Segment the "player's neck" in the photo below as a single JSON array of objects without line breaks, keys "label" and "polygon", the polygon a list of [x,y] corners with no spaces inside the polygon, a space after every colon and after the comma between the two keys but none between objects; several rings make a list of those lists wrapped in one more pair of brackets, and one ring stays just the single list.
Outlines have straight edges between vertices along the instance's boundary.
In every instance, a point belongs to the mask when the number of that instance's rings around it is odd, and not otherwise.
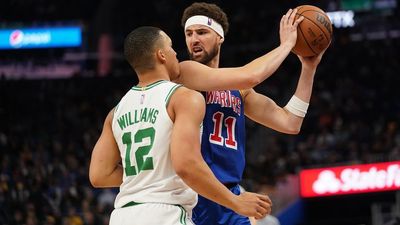
[{"label": "player's neck", "polygon": [[146,72],[139,75],[139,82],[137,85],[137,86],[142,87],[144,87],[154,83],[157,81],[164,80],[170,81],[170,77],[168,75],[165,71],[161,71],[155,70],[157,71]]},{"label": "player's neck", "polygon": [[207,67],[208,66],[212,68],[218,68],[219,66],[219,55],[216,56],[211,60],[207,63]]}]

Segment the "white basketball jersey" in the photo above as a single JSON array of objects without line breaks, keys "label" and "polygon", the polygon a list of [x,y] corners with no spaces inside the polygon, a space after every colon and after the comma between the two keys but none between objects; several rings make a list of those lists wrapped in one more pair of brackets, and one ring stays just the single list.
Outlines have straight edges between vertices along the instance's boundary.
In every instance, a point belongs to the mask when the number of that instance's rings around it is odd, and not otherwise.
[{"label": "white basketball jersey", "polygon": [[121,100],[115,109],[112,124],[113,133],[119,148],[124,172],[123,177],[123,182],[115,201],[115,208],[119,208],[130,202],[145,203],[161,203],[182,205],[189,213],[197,202],[197,194],[183,182],[183,181],[176,173],[172,165],[170,154],[170,141],[173,124],[167,112],[167,106],[170,98],[179,85],[169,81],[159,81],[145,87],[133,87]]}]

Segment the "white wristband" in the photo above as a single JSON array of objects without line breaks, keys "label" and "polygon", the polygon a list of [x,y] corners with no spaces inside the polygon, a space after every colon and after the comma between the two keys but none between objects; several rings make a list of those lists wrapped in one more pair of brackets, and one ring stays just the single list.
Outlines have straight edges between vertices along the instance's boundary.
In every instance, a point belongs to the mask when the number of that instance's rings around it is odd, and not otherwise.
[{"label": "white wristband", "polygon": [[303,101],[294,95],[293,95],[285,107],[287,110],[297,116],[301,117],[305,117],[309,105],[310,104]]}]

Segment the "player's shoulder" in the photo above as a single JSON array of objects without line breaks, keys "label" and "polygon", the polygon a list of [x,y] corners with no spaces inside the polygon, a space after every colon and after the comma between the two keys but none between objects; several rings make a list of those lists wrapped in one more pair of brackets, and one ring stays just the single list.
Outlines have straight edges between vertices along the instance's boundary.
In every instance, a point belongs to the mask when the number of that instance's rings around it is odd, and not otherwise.
[{"label": "player's shoulder", "polygon": [[114,115],[115,107],[111,109],[108,113],[105,119],[104,118],[104,122],[103,126],[111,127]]},{"label": "player's shoulder", "polygon": [[180,86],[175,92],[172,98],[181,102],[183,102],[187,104],[204,104],[204,99],[203,95],[199,92],[185,87],[186,86]]},{"label": "player's shoulder", "polygon": [[171,107],[175,110],[179,110],[180,111],[182,110],[192,114],[201,113],[205,110],[205,102],[204,98],[201,94],[200,92],[181,86],[181,87],[177,89],[171,98],[169,105]]},{"label": "player's shoulder", "polygon": [[202,119],[204,117],[205,107],[205,102],[203,96],[198,92],[187,88],[181,85],[172,95],[169,102],[167,104],[167,110],[173,122],[176,115],[190,115],[193,119],[200,118]]}]

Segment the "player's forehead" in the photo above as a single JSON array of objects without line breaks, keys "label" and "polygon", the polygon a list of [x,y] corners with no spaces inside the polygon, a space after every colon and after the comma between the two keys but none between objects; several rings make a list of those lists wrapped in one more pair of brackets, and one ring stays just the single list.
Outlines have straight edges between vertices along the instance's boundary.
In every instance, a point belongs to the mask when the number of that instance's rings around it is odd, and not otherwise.
[{"label": "player's forehead", "polygon": [[207,26],[199,24],[195,24],[188,26],[185,31],[185,32],[189,32],[204,31],[213,31],[212,29]]}]

